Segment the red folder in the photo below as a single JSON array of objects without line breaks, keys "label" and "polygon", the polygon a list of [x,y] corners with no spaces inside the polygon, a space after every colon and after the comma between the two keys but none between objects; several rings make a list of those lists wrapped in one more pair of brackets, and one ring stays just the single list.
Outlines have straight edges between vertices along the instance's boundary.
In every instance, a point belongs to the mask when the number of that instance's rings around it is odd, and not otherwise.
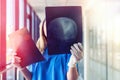
[{"label": "red folder", "polygon": [[40,52],[39,51],[37,47],[36,46],[36,45],[32,39],[27,29],[28,28],[23,28],[14,32],[9,35],[9,39],[11,44],[11,46],[17,54],[17,56],[19,56],[21,58],[22,62],[20,63],[22,67],[24,67],[36,62],[44,60],[44,58]]}]

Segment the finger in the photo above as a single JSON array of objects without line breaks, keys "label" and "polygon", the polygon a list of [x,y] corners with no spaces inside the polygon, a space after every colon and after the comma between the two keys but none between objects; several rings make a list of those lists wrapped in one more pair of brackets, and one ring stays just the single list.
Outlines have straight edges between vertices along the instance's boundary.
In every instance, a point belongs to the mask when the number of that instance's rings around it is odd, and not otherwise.
[{"label": "finger", "polygon": [[20,63],[21,62],[21,58],[17,56],[14,56],[12,59],[12,63]]},{"label": "finger", "polygon": [[83,47],[81,43],[79,42],[78,41],[78,45],[82,52],[82,58],[84,56]]},{"label": "finger", "polygon": [[17,63],[20,63],[21,61],[21,59],[15,59],[16,64]]},{"label": "finger", "polygon": [[81,51],[83,51],[83,47],[81,43],[79,42],[78,41],[78,46]]},{"label": "finger", "polygon": [[77,51],[78,52],[80,52],[81,49],[79,48],[77,43],[73,45],[74,47]]},{"label": "finger", "polygon": [[71,50],[72,56],[73,54],[78,61],[79,59],[81,56],[82,55],[75,52],[75,51],[71,49],[70,52]]},{"label": "finger", "polygon": [[71,46],[71,50],[73,51],[73,54],[77,53],[77,51],[75,47],[73,46]]},{"label": "finger", "polygon": [[15,62],[20,63],[21,62],[21,58],[19,57],[15,57]]},{"label": "finger", "polygon": [[15,55],[14,58],[17,59],[21,59],[21,58]]},{"label": "finger", "polygon": [[[82,51],[79,50],[79,51],[74,47],[72,45],[71,49],[73,53],[71,54],[74,54],[78,59],[80,55],[81,56]],[[77,46],[77,48],[78,48],[78,47]]]},{"label": "finger", "polygon": [[80,55],[81,57],[82,52],[80,48],[79,49],[78,44],[74,44],[74,47],[73,45],[72,49],[75,53],[74,54],[79,57]]},{"label": "finger", "polygon": [[70,51],[73,56],[73,58],[74,56],[77,61],[77,56],[75,55],[73,50],[70,50]]},{"label": "finger", "polygon": [[79,61],[82,57],[83,57],[82,52],[83,51],[78,51],[80,52],[76,54],[76,55]]},{"label": "finger", "polygon": [[74,49],[74,48],[73,46],[70,50],[73,56],[74,55],[75,56],[77,60],[79,60],[83,58],[83,52],[80,50],[79,52]]},{"label": "finger", "polygon": [[11,63],[16,64],[20,64],[21,62],[21,60],[15,60]]}]

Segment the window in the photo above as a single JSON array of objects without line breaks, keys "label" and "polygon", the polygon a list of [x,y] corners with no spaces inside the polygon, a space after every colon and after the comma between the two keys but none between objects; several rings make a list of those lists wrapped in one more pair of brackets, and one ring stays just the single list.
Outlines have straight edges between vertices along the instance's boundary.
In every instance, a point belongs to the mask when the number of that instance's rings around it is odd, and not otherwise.
[{"label": "window", "polygon": [[110,2],[106,4],[105,2],[104,2],[99,5],[96,3],[95,7],[91,8],[90,9],[88,14],[87,15],[87,22],[88,40],[88,45],[87,47],[88,53],[86,53],[87,55],[87,73],[87,80],[120,80],[120,46],[120,36],[119,38],[120,33],[119,28],[120,22],[120,16],[119,12],[120,6],[117,5],[119,4],[112,2],[111,4]]}]

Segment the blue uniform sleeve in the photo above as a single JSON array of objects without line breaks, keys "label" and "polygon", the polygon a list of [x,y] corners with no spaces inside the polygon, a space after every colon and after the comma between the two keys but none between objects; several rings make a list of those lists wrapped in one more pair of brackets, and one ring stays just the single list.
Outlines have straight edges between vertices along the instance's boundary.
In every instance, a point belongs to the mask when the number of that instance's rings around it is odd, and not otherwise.
[{"label": "blue uniform sleeve", "polygon": [[37,63],[33,63],[35,64],[32,64],[28,66],[27,67],[28,70],[32,73],[35,71]]}]

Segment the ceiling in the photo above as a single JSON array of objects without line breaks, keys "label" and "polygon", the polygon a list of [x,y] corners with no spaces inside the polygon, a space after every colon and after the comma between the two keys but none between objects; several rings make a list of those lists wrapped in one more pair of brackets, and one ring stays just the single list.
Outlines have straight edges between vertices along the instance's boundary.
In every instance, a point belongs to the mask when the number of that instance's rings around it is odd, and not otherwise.
[{"label": "ceiling", "polygon": [[92,8],[96,8],[96,6],[100,4],[105,2],[105,5],[109,3],[108,2],[112,4],[114,2],[115,2],[119,3],[116,1],[120,1],[118,0],[89,0],[91,1],[87,0],[27,0],[28,4],[30,4],[36,13],[40,18],[40,19],[44,19],[45,15],[45,7],[48,6],[82,6],[82,8],[84,8],[86,10]]},{"label": "ceiling", "polygon": [[[45,7],[48,6],[75,6],[83,4],[83,0],[27,0],[27,1],[32,7],[37,14],[40,18],[44,18],[45,15],[44,10],[45,12]],[[86,0],[84,0],[84,1],[85,1]]]}]

